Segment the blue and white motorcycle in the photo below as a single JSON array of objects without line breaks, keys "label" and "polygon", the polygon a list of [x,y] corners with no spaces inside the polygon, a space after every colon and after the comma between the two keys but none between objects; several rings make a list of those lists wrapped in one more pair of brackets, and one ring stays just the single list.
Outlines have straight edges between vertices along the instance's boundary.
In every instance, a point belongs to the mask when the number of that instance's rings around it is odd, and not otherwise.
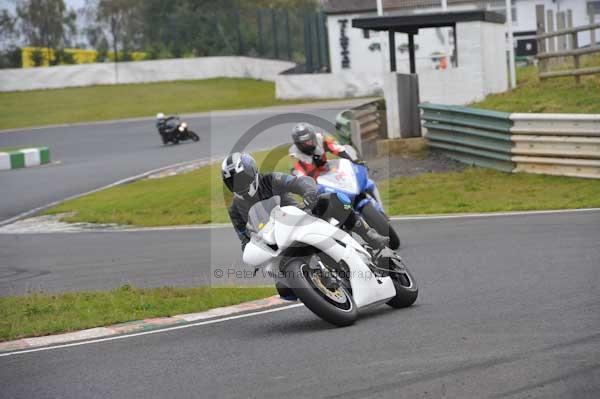
[{"label": "blue and white motorcycle", "polygon": [[393,228],[388,217],[385,213],[376,184],[369,177],[367,168],[362,165],[354,163],[346,159],[335,159],[328,162],[329,171],[321,173],[317,179],[320,193],[342,193],[347,195],[352,202],[354,210],[360,213],[365,221],[380,234],[390,238],[390,249],[398,249],[401,243],[397,233]]}]

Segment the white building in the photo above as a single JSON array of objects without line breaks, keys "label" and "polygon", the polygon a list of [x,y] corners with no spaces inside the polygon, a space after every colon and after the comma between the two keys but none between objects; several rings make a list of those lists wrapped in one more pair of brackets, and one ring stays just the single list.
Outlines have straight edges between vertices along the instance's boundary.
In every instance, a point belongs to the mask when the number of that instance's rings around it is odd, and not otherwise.
[{"label": "white building", "polygon": [[[352,19],[376,14],[376,0],[324,0],[323,4],[327,19],[331,71],[335,73],[347,68],[358,73],[382,69],[380,50],[380,37],[377,33],[352,29],[350,25]],[[544,4],[546,11],[551,10],[553,15],[553,21],[547,21],[546,25],[558,26],[557,13],[571,10],[573,27],[590,23],[590,14],[595,16],[595,21],[600,21],[600,0],[512,0],[512,18],[517,56],[534,55],[536,48],[534,37],[536,29],[536,5]],[[453,52],[453,39],[452,30],[448,28],[422,29],[415,38],[417,65],[417,71],[440,68],[440,56]],[[429,12],[441,9],[441,0],[383,0],[385,16],[410,12],[414,13]],[[480,8],[505,13],[505,0],[447,0],[449,11]],[[396,37],[397,52],[396,56],[399,72],[408,72],[407,35],[398,33]],[[579,32],[578,42],[580,46],[590,45],[590,36],[588,32]],[[342,30],[347,38],[342,46]]]}]

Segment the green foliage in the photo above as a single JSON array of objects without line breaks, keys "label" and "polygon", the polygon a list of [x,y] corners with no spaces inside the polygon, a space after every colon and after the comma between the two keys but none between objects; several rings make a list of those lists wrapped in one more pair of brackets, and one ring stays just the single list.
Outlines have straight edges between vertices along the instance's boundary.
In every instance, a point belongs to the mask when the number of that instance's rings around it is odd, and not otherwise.
[{"label": "green foliage", "polygon": [[0,297],[0,341],[72,331],[155,317],[165,317],[180,314],[199,312],[218,307],[233,305],[274,295],[276,291],[271,287],[236,288],[232,287],[214,288],[210,287],[188,288],[167,287],[147,289],[134,288],[128,284],[110,291],[88,292],[77,292],[58,294],[37,293],[24,296]]},{"label": "green foliage", "polygon": [[21,48],[12,46],[7,49],[3,51],[0,51],[0,68],[21,68],[22,66]]},{"label": "green foliage", "polygon": [[[23,0],[17,4],[16,11],[20,22],[21,32],[29,46],[48,48],[54,50],[54,55],[59,54],[61,50],[68,46],[71,38],[76,34],[76,13],[72,10],[67,10],[63,0]],[[57,64],[57,60],[55,59],[50,62],[53,65]],[[35,61],[34,64],[38,65]]]},{"label": "green foliage", "polygon": [[[91,2],[91,6],[95,15],[95,20],[103,30],[108,31],[111,37],[112,43],[112,49],[115,55],[115,61],[131,61],[130,53],[136,49],[139,45],[139,35],[141,30],[142,20],[140,17],[141,10],[143,3],[141,0],[96,0]],[[123,51],[123,57],[119,60],[119,51]]]},{"label": "green foliage", "polygon": [[43,65],[44,61],[44,55],[40,49],[36,49],[31,52],[30,58],[31,56],[31,61],[35,67],[38,67]]}]

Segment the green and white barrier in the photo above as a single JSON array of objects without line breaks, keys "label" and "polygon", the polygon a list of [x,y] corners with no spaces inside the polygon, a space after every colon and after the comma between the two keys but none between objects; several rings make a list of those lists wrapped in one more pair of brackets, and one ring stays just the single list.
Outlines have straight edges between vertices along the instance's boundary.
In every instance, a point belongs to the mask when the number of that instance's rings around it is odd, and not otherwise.
[{"label": "green and white barrier", "polygon": [[50,153],[48,147],[40,147],[38,148],[27,148],[15,150],[5,151],[0,150],[0,170],[5,170],[36,166],[50,163]]},{"label": "green and white barrier", "polygon": [[452,158],[467,163],[509,172],[523,172],[591,178],[600,178],[600,114],[530,114],[508,113],[463,107],[425,103],[421,104],[423,125],[427,129],[426,138],[429,146],[444,152]]}]

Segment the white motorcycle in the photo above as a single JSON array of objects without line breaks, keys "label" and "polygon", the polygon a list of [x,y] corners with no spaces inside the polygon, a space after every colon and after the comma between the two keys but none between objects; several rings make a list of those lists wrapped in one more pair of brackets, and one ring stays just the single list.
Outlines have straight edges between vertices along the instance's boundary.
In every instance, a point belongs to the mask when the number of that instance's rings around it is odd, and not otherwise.
[{"label": "white motorcycle", "polygon": [[398,308],[410,307],[418,297],[418,289],[416,281],[399,256],[393,250],[385,249],[375,257],[371,248],[362,245],[348,233],[338,227],[351,210],[348,198],[339,193],[321,195],[314,216],[294,206],[280,206],[280,198],[276,196],[257,203],[249,210],[248,227],[252,240],[246,245],[243,255],[244,263],[254,266],[257,271],[261,269],[276,280],[277,285],[302,301],[308,309],[324,320],[338,326],[346,326],[355,322],[359,309],[382,303]]}]

